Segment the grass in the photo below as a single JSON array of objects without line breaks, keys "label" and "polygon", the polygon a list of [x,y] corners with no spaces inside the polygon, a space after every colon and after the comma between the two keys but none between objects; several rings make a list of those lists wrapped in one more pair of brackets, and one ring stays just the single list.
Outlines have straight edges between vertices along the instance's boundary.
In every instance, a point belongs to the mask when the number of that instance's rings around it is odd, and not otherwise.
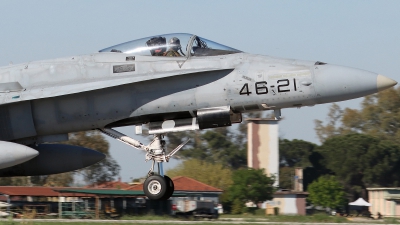
[{"label": "grass", "polygon": [[143,215],[141,216],[123,216],[118,219],[123,220],[157,220],[161,221],[166,220],[178,220],[178,219],[171,216],[165,215],[167,216],[151,215]]},{"label": "grass", "polygon": [[[334,216],[330,216],[326,214],[317,214],[305,216],[295,215],[289,216],[287,215],[269,216],[259,213],[254,214],[230,215],[221,215],[219,220],[227,222],[236,218],[242,218],[242,220],[234,221],[239,223],[242,222],[247,224],[245,225],[251,225],[252,222],[272,222],[277,225],[284,222],[288,223],[293,222],[300,223],[315,223],[319,224],[328,223],[365,223],[388,224],[400,224],[399,220],[395,218],[385,218],[384,220],[352,221],[344,217]],[[176,218],[169,216],[144,215],[142,216],[124,216],[118,219],[121,220],[132,220],[132,222],[126,221],[117,222],[117,221],[97,222],[89,220],[85,221],[77,221],[75,222],[71,220],[67,222],[57,221],[47,221],[49,222],[26,220],[21,221],[9,220],[4,220],[0,221],[0,225],[63,225],[61,224],[70,225],[106,225],[129,224],[133,223],[140,225],[145,224],[149,225],[164,224],[166,220],[173,221],[180,221],[179,224],[186,224],[181,220],[187,220],[189,219]],[[200,221],[196,221],[196,225],[215,225],[214,221]],[[142,222],[139,220],[151,220],[152,222]]]},{"label": "grass", "polygon": [[387,224],[400,224],[400,221],[396,218],[384,218],[384,223]]},{"label": "grass", "polygon": [[301,222],[308,223],[312,222],[317,223],[315,222],[322,223],[345,223],[350,221],[345,218],[346,217],[330,216],[326,214],[313,214],[315,215],[305,216],[298,215],[288,216],[284,215],[276,216],[270,216],[270,221],[277,222]]},{"label": "grass", "polygon": [[260,219],[267,220],[265,221],[272,222],[283,222],[314,223],[344,223],[351,222],[344,217],[332,216],[330,216],[326,214],[317,214],[304,216],[298,215],[280,215],[276,216],[268,215],[270,216],[265,215],[249,214],[244,214],[242,215],[221,215],[220,218],[222,220],[228,220],[234,218],[243,218],[245,222],[246,221],[251,222],[260,221]]},{"label": "grass", "polygon": [[[116,223],[110,222],[112,223],[96,222],[89,222],[91,221],[85,222],[42,222],[26,221],[22,222],[12,221],[0,221],[0,225],[115,225],[130,224],[134,224],[132,223],[122,223],[114,222]],[[164,221],[154,221],[154,223],[133,223],[136,225],[160,225],[165,224]],[[194,225],[215,225],[215,223],[209,222],[206,222],[202,223],[197,223]],[[248,225],[252,225],[250,224],[245,224]]]},{"label": "grass", "polygon": [[[111,223],[93,222],[89,222],[91,221],[85,222],[30,222],[32,221],[26,222],[28,221],[24,222],[9,221],[5,222],[6,221],[1,221],[0,224],[3,225],[114,225],[129,224],[133,224],[131,223]],[[136,223],[134,224],[138,225],[144,224],[151,225],[165,224],[161,221],[157,222],[151,223]]]}]

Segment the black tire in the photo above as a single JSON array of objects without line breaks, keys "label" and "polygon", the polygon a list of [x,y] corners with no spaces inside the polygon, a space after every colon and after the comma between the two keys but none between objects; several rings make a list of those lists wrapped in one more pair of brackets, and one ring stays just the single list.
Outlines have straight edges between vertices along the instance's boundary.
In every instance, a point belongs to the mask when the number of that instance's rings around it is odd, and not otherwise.
[{"label": "black tire", "polygon": [[145,181],[143,186],[143,190],[145,194],[149,199],[154,200],[158,200],[162,199],[165,195],[168,188],[167,189],[167,185],[165,179],[159,175],[155,175],[148,177]]},{"label": "black tire", "polygon": [[168,176],[164,175],[164,178],[166,182],[167,186],[167,190],[164,197],[163,196],[162,200],[168,200],[172,195],[174,191],[174,184],[172,180]]}]

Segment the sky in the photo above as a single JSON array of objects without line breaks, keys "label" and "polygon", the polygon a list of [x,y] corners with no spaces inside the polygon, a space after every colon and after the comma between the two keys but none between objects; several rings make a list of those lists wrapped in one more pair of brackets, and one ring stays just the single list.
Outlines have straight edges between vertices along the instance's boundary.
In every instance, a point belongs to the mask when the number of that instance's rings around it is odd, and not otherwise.
[{"label": "sky", "polygon": [[[194,1],[181,0],[173,1],[130,1],[116,0],[112,1],[98,0],[32,0],[28,1],[12,0],[1,0],[0,5],[0,66],[47,59],[94,53],[101,49],[120,43],[153,35],[171,33],[192,33],[213,41],[250,53],[297,59],[312,60],[362,69],[378,73],[400,81],[400,1],[379,0],[375,1],[364,0],[354,1],[335,0],[315,1],[239,1],[224,0],[214,1],[210,0]],[[330,104],[294,109],[282,109],[284,120],[279,123],[280,137],[288,139],[301,139],[319,144],[314,128],[314,119],[325,121]],[[121,167],[120,175],[123,181],[144,176],[150,168],[150,162],[144,163],[144,153],[131,148],[111,138],[106,138],[110,143],[110,151]],[[134,126],[116,129],[146,143],[148,138],[134,135]],[[359,108],[362,98],[339,103],[341,107]],[[172,168],[178,164],[178,160],[172,160],[164,168]]]}]

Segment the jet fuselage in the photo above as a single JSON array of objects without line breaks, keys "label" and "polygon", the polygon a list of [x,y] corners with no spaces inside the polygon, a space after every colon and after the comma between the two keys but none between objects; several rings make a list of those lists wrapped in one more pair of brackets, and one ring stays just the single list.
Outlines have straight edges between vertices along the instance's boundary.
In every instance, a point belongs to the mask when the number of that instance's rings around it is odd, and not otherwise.
[{"label": "jet fuselage", "polygon": [[222,106],[230,106],[233,112],[240,113],[254,111],[306,106],[350,99],[360,97],[377,92],[382,85],[383,76],[366,71],[317,62],[276,58],[267,56],[239,53],[226,55],[182,58],[169,57],[137,56],[133,54],[115,53],[98,53],[94,54],[8,66],[0,69],[0,87],[3,91],[0,95],[0,121],[3,125],[0,129],[0,140],[8,141],[38,136],[55,135],[98,128],[141,124],[151,122],[195,117],[198,109]]}]

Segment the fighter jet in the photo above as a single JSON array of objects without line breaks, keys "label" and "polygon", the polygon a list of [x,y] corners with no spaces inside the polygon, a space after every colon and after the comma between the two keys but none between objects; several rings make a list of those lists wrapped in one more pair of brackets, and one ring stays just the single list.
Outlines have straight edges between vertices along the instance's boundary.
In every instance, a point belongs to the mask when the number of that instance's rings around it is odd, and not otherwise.
[{"label": "fighter jet", "polygon": [[[288,59],[246,53],[195,35],[182,33],[174,33],[144,38],[109,47],[92,54],[12,65],[0,68],[0,155],[0,176],[29,176],[59,173],[79,169],[103,159],[104,155],[92,150],[74,146],[48,143],[68,140],[68,133],[80,131],[98,130],[133,147],[146,151],[145,160],[153,162],[143,187],[146,196],[151,199],[168,199],[174,191],[174,185],[170,178],[164,174],[163,166],[187,141],[171,151],[166,150],[164,137],[166,133],[222,127],[242,122],[242,113],[257,111],[273,110],[278,120],[283,108],[300,107],[347,100],[369,95],[396,85],[396,81],[379,74],[362,70],[315,61]],[[118,132],[112,128],[135,125],[137,132],[147,133],[154,136],[153,141],[147,145]],[[154,168],[157,163],[158,169]]]}]

